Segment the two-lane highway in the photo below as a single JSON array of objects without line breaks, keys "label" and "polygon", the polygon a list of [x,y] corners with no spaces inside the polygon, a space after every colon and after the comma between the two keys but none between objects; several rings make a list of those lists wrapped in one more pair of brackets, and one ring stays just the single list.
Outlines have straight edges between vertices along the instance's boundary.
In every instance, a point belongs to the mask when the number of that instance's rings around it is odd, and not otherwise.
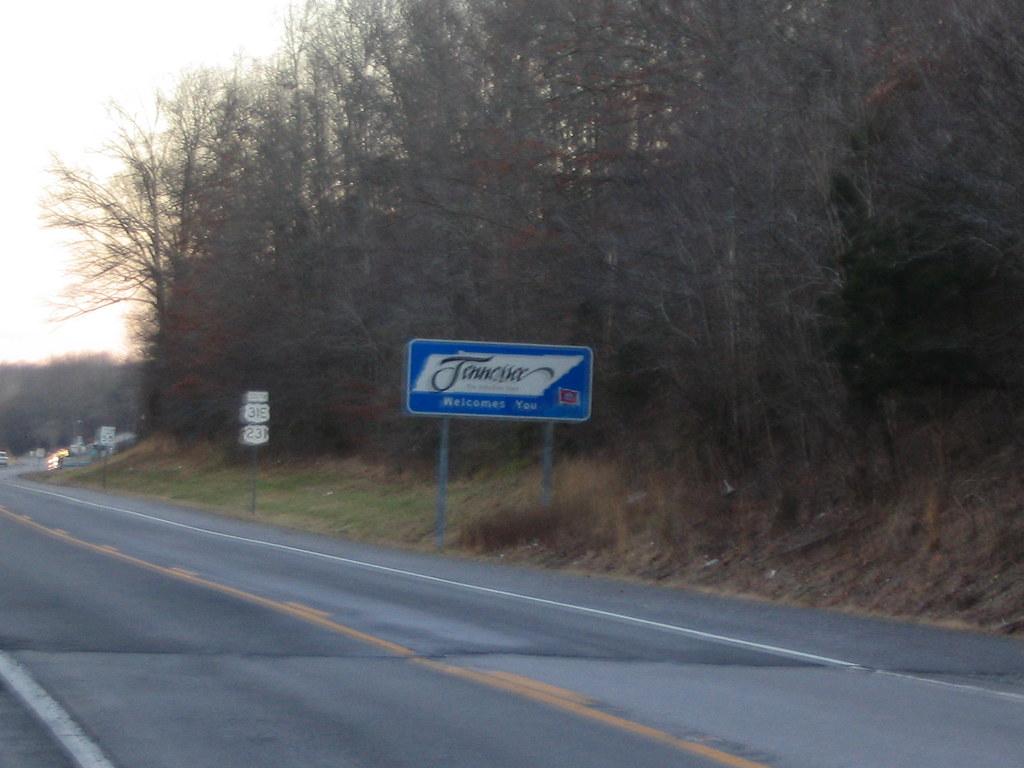
[{"label": "two-lane highway", "polygon": [[[35,681],[114,766],[633,766],[652,765],[819,768],[904,766],[1002,768],[1024,766],[1024,645],[1015,640],[920,627],[357,545],[146,501],[43,486],[8,477],[0,486],[0,651]],[[26,753],[45,750],[36,735]]]}]

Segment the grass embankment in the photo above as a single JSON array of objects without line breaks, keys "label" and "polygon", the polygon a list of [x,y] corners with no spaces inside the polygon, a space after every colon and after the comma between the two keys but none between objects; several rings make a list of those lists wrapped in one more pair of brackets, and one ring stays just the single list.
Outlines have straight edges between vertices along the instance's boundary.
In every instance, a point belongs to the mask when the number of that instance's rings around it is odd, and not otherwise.
[{"label": "grass embankment", "polygon": [[[433,545],[436,495],[436,484],[429,475],[395,471],[355,459],[288,462],[260,458],[256,489],[256,517],[260,522],[365,541],[416,546]],[[172,501],[243,518],[251,517],[251,468],[247,458],[207,446],[184,449],[166,441],[150,441],[109,459],[105,472],[108,490]],[[475,509],[487,506],[486,499],[520,494],[523,481],[510,472],[494,472],[489,475],[449,482],[448,537],[455,541]],[[99,464],[33,476],[55,484],[100,488],[103,482],[104,467]]]},{"label": "grass embankment", "polygon": [[[826,479],[790,486],[774,497],[753,487],[725,494],[706,483],[685,482],[671,472],[627,483],[622,467],[606,460],[580,459],[560,461],[555,474],[555,504],[545,511],[538,506],[539,474],[535,467],[505,467],[450,482],[447,540],[449,548],[519,562],[625,576],[801,604],[920,619],[1024,635],[1024,506],[1024,480],[1017,480],[1015,453],[1005,452],[974,464],[944,481],[941,505],[935,492],[935,477],[926,471],[884,499],[861,502],[828,492]],[[312,462],[263,462],[259,474],[256,517],[263,522],[358,540],[427,549],[433,546],[436,487],[429,468],[400,472],[353,459]],[[241,456],[228,456],[211,447],[187,449],[154,441],[111,459],[107,471],[108,489],[175,501],[241,517],[250,517],[249,468]],[[102,480],[102,466],[47,474],[50,482],[98,487]]]}]

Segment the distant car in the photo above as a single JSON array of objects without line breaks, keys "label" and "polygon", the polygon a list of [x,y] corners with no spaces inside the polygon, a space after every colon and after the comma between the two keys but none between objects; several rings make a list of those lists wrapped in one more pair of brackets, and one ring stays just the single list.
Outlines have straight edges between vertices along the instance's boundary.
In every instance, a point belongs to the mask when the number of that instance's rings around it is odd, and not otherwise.
[{"label": "distant car", "polygon": [[9,461],[8,454],[4,451],[0,451],[0,467],[6,467],[9,465]]},{"label": "distant car", "polygon": [[46,460],[47,470],[55,470],[61,468],[63,463],[63,459],[71,454],[67,448],[62,448],[50,454]]}]

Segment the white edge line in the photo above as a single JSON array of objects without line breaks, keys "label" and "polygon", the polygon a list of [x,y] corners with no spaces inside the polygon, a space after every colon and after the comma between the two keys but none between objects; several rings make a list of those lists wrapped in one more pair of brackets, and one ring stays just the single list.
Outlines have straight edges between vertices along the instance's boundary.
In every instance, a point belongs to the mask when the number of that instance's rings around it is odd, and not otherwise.
[{"label": "white edge line", "polygon": [[21,490],[51,496],[90,507],[112,511],[211,536],[342,563],[361,568],[459,588],[466,590],[518,600],[658,629],[710,642],[759,651],[775,655],[848,670],[870,672],[881,675],[969,693],[981,693],[1024,704],[1024,695],[975,685],[956,683],[924,676],[873,668],[849,661],[756,642],[584,606],[471,584],[368,562],[267,541],[225,533],[122,508],[101,504],[54,492],[8,483]]},{"label": "white edge line", "polygon": [[115,768],[102,751],[83,731],[64,709],[42,688],[20,664],[7,654],[0,650],[0,675],[15,694],[49,731],[68,755],[79,768]]},{"label": "white edge line", "polygon": [[548,606],[658,629],[710,642],[749,649],[789,658],[845,669],[866,670],[864,666],[854,662],[751,641],[609,611],[466,583],[411,571],[277,543],[222,532],[171,520],[128,509],[97,503],[58,493],[11,483],[13,487],[26,491],[54,497],[86,506],[121,513],[154,522],[211,536],[332,561],[362,568],[497,596]]},{"label": "white edge line", "polygon": [[342,563],[352,566],[493,595],[654,628],[714,643],[749,649],[837,668],[874,673],[884,676],[912,681],[963,692],[986,694],[1024,704],[1024,695],[974,685],[957,683],[924,676],[873,668],[853,662],[707,632],[695,629],[538,597],[476,585],[344,557],[262,540],[230,534],[174,521],[128,509],[101,504],[62,494],[8,482],[11,486],[25,491],[54,497],[86,506],[116,512],[162,524],[211,536]]},{"label": "white edge line", "polygon": [[958,683],[928,677],[923,675],[897,672],[879,669],[872,672],[881,676],[918,682],[938,687],[972,693],[986,694],[1000,698],[1024,704],[1024,695],[971,684]]}]

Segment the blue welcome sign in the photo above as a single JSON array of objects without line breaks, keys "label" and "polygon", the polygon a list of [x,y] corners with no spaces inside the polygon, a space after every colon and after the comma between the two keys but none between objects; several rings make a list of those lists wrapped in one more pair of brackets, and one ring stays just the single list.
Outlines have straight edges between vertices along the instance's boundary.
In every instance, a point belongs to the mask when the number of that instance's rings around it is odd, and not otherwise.
[{"label": "blue welcome sign", "polygon": [[417,339],[409,341],[406,385],[406,408],[411,414],[421,415],[578,422],[589,420],[591,410],[592,350],[586,347]]}]

